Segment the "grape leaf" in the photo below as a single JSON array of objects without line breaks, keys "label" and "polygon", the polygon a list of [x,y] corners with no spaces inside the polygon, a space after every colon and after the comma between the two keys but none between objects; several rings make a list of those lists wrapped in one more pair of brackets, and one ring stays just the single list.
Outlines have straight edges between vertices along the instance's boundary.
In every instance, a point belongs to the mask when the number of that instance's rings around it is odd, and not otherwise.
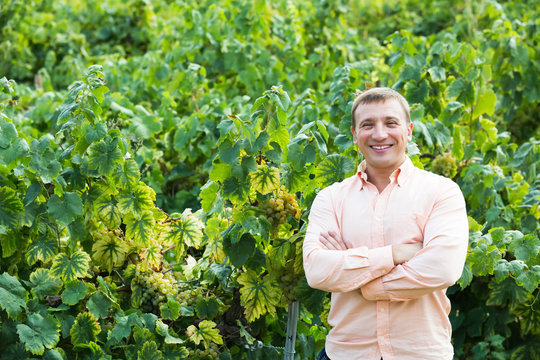
[{"label": "grape leaf", "polygon": [[205,213],[210,213],[214,207],[215,203],[218,198],[218,193],[219,187],[218,183],[212,181],[208,181],[201,189],[200,195],[201,199],[201,207]]},{"label": "grape leaf", "polygon": [[64,290],[62,294],[62,300],[64,304],[69,305],[75,305],[86,296],[88,290],[88,286],[83,282],[78,280],[74,280],[67,283]]},{"label": "grape leaf", "polygon": [[249,174],[250,179],[252,183],[252,188],[265,195],[275,190],[279,187],[280,183],[280,176],[279,169],[274,167],[269,167],[265,165],[260,165],[262,166],[258,166],[257,170]]},{"label": "grape leaf", "polygon": [[513,252],[517,260],[522,260],[527,262],[531,259],[535,259],[537,257],[540,250],[540,239],[533,234],[528,234],[525,236],[513,236],[511,242],[508,247],[509,251]]},{"label": "grape leaf", "polygon": [[149,245],[153,234],[153,229],[155,225],[155,221],[153,215],[150,211],[145,211],[140,217],[126,216],[124,220],[126,227],[126,235],[125,235],[127,239],[133,239],[136,243],[144,246]]},{"label": "grape leaf", "polygon": [[17,195],[16,191],[6,186],[2,186],[4,187],[0,187],[0,225],[3,225],[9,228],[16,228],[18,223],[19,215],[23,213],[24,211],[23,203],[22,202]]},{"label": "grape leaf", "polygon": [[540,283],[540,265],[535,265],[529,270],[523,271],[515,280],[517,284],[524,287],[528,291],[532,293],[537,288]]},{"label": "grape leaf", "polygon": [[26,309],[26,292],[17,278],[5,272],[0,275],[0,308],[4,309],[7,313],[9,318],[15,319],[19,317],[23,309]]},{"label": "grape leaf", "polygon": [[92,257],[97,263],[105,266],[105,268],[110,273],[114,267],[121,266],[125,260],[129,249],[127,244],[120,238],[113,233],[108,231],[106,232],[101,232],[95,235],[96,240],[92,247]]},{"label": "grape leaf", "polygon": [[154,208],[155,194],[154,190],[145,184],[140,182],[133,187],[122,191],[120,193],[117,197],[118,201],[118,207],[122,213],[125,215],[129,214],[133,216],[139,216],[147,210],[151,210]]},{"label": "grape leaf", "polygon": [[192,342],[193,341],[197,346],[203,341],[205,348],[209,348],[211,343],[219,344],[223,344],[223,340],[214,322],[209,320],[203,320],[199,323],[198,328],[194,325],[190,325],[187,329],[186,332]]},{"label": "grape leaf", "polygon": [[108,314],[110,305],[111,305],[111,301],[102,293],[98,291],[91,296],[88,301],[86,305],[89,312],[93,314],[97,318],[106,318]]},{"label": "grape leaf", "polygon": [[188,207],[182,214],[171,214],[171,220],[166,229],[166,244],[170,245],[177,244],[184,244],[190,247],[199,248],[203,237],[203,233],[204,223],[198,218],[199,213],[192,213]]},{"label": "grape leaf", "polygon": [[0,148],[8,148],[11,143],[12,139],[18,136],[18,134],[15,126],[12,122],[8,122],[5,118],[1,117],[0,118]]},{"label": "grape leaf", "polygon": [[147,247],[141,250],[140,255],[141,261],[148,266],[152,267],[156,270],[160,268],[163,260],[162,247],[160,243],[154,239],[151,239]]},{"label": "grape leaf", "polygon": [[118,164],[113,171],[112,176],[116,184],[121,188],[125,189],[130,188],[136,185],[138,180],[140,176],[140,172],[136,162],[132,159],[128,159],[121,164]]},{"label": "grape leaf", "polygon": [[65,281],[69,281],[86,276],[87,272],[89,268],[90,261],[90,257],[87,253],[82,250],[78,250],[70,257],[63,253],[57,254],[54,259],[50,271],[51,271],[51,275],[59,277]]},{"label": "grape leaf", "polygon": [[347,175],[351,173],[355,170],[355,166],[353,161],[349,158],[339,154],[331,154],[317,166],[316,171],[316,179],[321,187],[325,187],[330,185],[336,182],[342,181]]},{"label": "grape leaf", "polygon": [[57,295],[60,290],[62,286],[62,282],[58,279],[50,275],[49,269],[39,268],[32,273],[30,275],[29,279],[32,286],[31,291],[35,298],[42,300],[45,296],[50,295]]},{"label": "grape leaf", "polygon": [[67,226],[73,222],[77,216],[82,215],[83,211],[83,205],[80,197],[77,193],[69,192],[64,193],[62,198],[55,194],[52,195],[48,202],[48,211],[52,218],[63,224]]},{"label": "grape leaf", "polygon": [[29,265],[33,265],[38,261],[46,262],[50,259],[54,257],[57,252],[58,245],[58,241],[51,237],[41,236],[32,242],[26,252],[26,259]]},{"label": "grape leaf", "polygon": [[243,273],[238,277],[238,281],[242,286],[240,289],[242,305],[245,307],[245,311],[246,319],[250,322],[267,313],[271,314],[275,313],[275,308],[278,304],[281,296],[279,287],[275,281],[266,276],[263,278],[259,277],[255,272],[248,270],[247,272]]},{"label": "grape leaf", "polygon": [[73,325],[70,331],[72,345],[76,346],[82,344],[87,344],[91,342],[95,342],[97,339],[97,335],[100,333],[101,329],[97,319],[90,313],[86,312],[78,314]]},{"label": "grape leaf", "polygon": [[40,355],[44,353],[45,348],[50,349],[54,347],[58,343],[60,335],[59,330],[60,326],[58,321],[53,316],[49,315],[45,318],[37,313],[29,314],[26,324],[17,324],[17,332],[22,343],[24,343],[26,350],[35,355]]},{"label": "grape leaf", "polygon": [[222,193],[225,198],[236,204],[241,204],[246,202],[250,189],[250,183],[245,180],[240,180],[236,177],[231,176],[226,179],[223,183],[222,188]]},{"label": "grape leaf", "polygon": [[89,165],[92,169],[96,169],[100,175],[108,175],[115,169],[122,159],[122,153],[118,146],[118,138],[112,138],[108,136],[104,139],[91,145],[89,149]]},{"label": "grape leaf", "polygon": [[176,334],[171,330],[170,331],[168,326],[160,320],[159,319],[156,323],[156,333],[164,337],[165,337],[164,342],[167,344],[181,344],[185,341],[179,338],[178,338]]},{"label": "grape leaf", "polygon": [[172,320],[176,320],[180,315],[180,311],[181,305],[177,301],[170,299],[167,302],[160,306],[160,311],[163,319]]},{"label": "grape leaf", "polygon": [[244,233],[237,241],[233,241],[230,236],[225,236],[223,240],[223,248],[226,254],[229,258],[231,263],[235,266],[239,268],[251,257],[255,250],[256,244],[255,238],[249,233]]},{"label": "grape leaf", "polygon": [[120,212],[117,205],[117,200],[113,196],[109,195],[104,195],[97,200],[95,204],[96,211],[99,218],[109,229],[115,229],[119,227],[122,221]]},{"label": "grape leaf", "polygon": [[142,349],[138,351],[137,356],[137,360],[161,360],[163,357],[162,352],[159,350],[157,345],[155,341],[146,341],[142,347]]}]

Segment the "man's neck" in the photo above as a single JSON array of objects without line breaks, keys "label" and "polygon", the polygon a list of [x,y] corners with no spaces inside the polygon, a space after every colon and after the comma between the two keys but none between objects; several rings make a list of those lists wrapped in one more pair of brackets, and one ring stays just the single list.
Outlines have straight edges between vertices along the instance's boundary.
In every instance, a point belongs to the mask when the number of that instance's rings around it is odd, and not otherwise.
[{"label": "man's neck", "polygon": [[382,193],[383,191],[390,182],[390,175],[392,174],[393,170],[389,172],[383,172],[375,170],[376,171],[370,171],[369,167],[366,171],[368,181],[371,183],[378,189],[379,193]]}]

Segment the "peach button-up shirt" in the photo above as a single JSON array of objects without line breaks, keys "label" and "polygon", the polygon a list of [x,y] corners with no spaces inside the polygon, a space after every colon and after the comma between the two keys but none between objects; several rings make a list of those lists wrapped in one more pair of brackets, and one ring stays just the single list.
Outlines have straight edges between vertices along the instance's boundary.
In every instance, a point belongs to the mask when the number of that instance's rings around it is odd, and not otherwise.
[{"label": "peach button-up shirt", "polygon": [[[451,325],[448,318],[451,306],[445,291],[461,276],[468,245],[468,223],[464,198],[458,186],[447,178],[416,168],[408,158],[391,176],[389,185],[380,193],[367,179],[364,161],[359,167],[357,174],[320,191],[313,203],[303,249],[304,267],[308,282],[312,287],[331,292],[331,306],[328,321],[332,327],[326,339],[326,352],[331,359],[364,360],[420,360],[450,360],[454,357],[451,342]],[[397,266],[393,264],[391,244],[422,242],[423,248],[409,261]],[[346,247],[342,250],[328,250],[319,242],[319,233],[332,229],[340,235]]]}]

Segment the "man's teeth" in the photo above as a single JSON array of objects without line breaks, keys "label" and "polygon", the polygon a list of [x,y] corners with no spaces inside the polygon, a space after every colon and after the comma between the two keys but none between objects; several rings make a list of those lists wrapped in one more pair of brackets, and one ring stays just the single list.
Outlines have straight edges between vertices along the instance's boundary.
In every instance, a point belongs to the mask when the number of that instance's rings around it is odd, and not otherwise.
[{"label": "man's teeth", "polygon": [[385,149],[390,147],[390,145],[385,145],[383,146],[372,146],[372,148],[379,150]]}]

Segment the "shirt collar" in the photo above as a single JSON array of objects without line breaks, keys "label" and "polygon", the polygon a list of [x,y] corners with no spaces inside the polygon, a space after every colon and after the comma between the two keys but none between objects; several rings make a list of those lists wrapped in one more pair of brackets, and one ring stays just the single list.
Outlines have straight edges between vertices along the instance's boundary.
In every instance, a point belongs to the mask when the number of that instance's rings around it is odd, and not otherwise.
[{"label": "shirt collar", "polygon": [[[400,187],[404,184],[406,180],[409,176],[414,166],[410,158],[407,155],[405,161],[395,170],[394,170],[390,176],[391,182],[396,182]],[[365,160],[363,160],[358,167],[357,174],[361,180],[361,189],[367,181],[367,177],[366,168],[367,164]]]}]

